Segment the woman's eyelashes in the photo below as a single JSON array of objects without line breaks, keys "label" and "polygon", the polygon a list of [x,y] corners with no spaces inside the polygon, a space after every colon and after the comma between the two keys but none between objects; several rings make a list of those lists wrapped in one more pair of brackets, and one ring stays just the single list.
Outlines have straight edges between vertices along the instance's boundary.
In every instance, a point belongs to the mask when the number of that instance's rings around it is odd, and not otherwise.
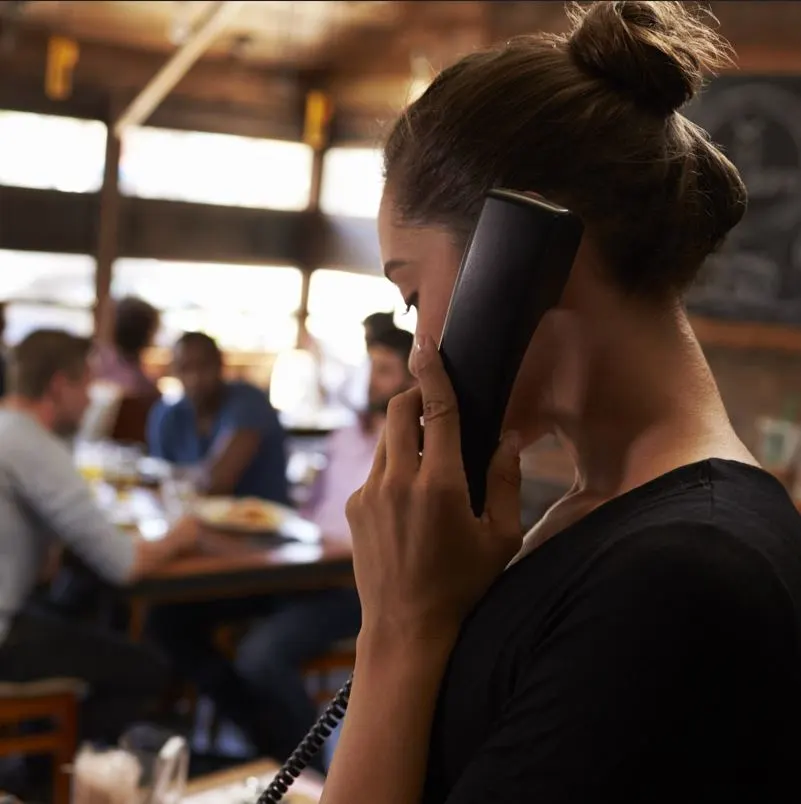
[{"label": "woman's eyelashes", "polygon": [[405,313],[407,314],[411,312],[412,308],[416,310],[418,306],[419,296],[417,292],[415,292],[408,297],[404,299],[404,303],[406,307]]}]

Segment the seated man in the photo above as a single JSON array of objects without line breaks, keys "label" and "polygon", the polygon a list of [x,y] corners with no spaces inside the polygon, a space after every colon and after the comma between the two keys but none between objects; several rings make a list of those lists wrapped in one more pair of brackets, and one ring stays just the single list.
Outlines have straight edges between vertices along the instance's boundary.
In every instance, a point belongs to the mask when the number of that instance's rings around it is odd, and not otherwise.
[{"label": "seated man", "polygon": [[[356,636],[360,625],[360,606],[355,589],[333,589],[323,591],[163,607],[152,613],[150,631],[175,660],[180,670],[195,681],[217,705],[221,713],[242,728],[261,754],[285,760],[315,721],[315,704],[307,694],[302,673],[303,664],[325,653],[335,642]],[[338,431],[330,440],[329,461],[323,480],[323,492],[310,517],[321,525],[325,538],[349,540],[349,531],[344,512],[347,499],[367,478],[390,398],[411,386],[413,380],[406,367],[413,342],[412,334],[398,329],[380,334],[369,349],[371,365],[369,404],[358,425]],[[212,638],[214,626],[233,619],[259,617],[240,644],[234,668],[214,649]],[[320,756],[315,761],[322,771]]]},{"label": "seated man", "polygon": [[0,409],[0,522],[0,681],[24,682],[53,677],[69,677],[86,681],[91,691],[81,718],[85,737],[114,740],[121,729],[144,714],[144,705],[160,696],[168,679],[165,665],[150,651],[115,635],[57,615],[36,602],[36,587],[51,566],[60,546],[66,546],[107,581],[117,584],[129,583],[197,544],[198,525],[190,519],[182,520],[160,540],[146,541],[117,530],[97,507],[88,487],[74,467],[70,451],[63,439],[75,434],[87,405],[90,375],[87,362],[90,342],[57,330],[40,330],[28,336],[12,352],[9,360],[8,393]]},{"label": "seated man", "polygon": [[200,493],[213,495],[254,496],[285,504],[289,501],[286,473],[285,433],[267,395],[254,386],[243,382],[225,382],[221,350],[212,338],[200,332],[190,332],[183,335],[175,345],[173,358],[175,375],[182,383],[186,395],[175,404],[158,403],[151,412],[148,424],[148,446],[152,455],[188,469]]}]

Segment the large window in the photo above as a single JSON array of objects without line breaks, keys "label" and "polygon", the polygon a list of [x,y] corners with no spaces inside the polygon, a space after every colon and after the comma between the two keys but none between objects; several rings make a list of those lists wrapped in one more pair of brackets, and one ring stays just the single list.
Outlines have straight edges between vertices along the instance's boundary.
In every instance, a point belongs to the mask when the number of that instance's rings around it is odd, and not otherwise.
[{"label": "large window", "polygon": [[114,296],[135,295],[145,299],[162,311],[162,327],[159,337],[160,345],[170,345],[185,330],[202,330],[215,337],[222,347],[235,350],[276,352],[295,347],[297,335],[297,313],[300,304],[302,277],[300,269],[284,267],[168,262],[125,258],[116,260],[111,291]]},{"label": "large window", "polygon": [[384,184],[382,164],[382,154],[380,149],[343,147],[329,149],[324,158],[321,188],[320,206],[323,212],[335,215],[372,218],[377,215]]},{"label": "large window", "polygon": [[105,154],[106,127],[102,122],[18,112],[0,111],[0,185],[83,193],[97,191],[102,185]]},{"label": "large window", "polygon": [[6,325],[5,340],[13,345],[35,329],[43,327],[58,327],[82,335],[92,334],[93,318],[95,260],[87,255],[57,254],[0,250],[0,299],[6,302]]},{"label": "large window", "polygon": [[306,209],[309,200],[312,166],[312,150],[304,144],[201,132],[176,131],[149,127],[138,127],[130,130],[124,137],[120,168],[120,187],[124,194],[140,197],[243,207],[294,210]]},{"label": "large window", "polygon": [[317,270],[312,274],[309,291],[309,316],[307,324],[309,332],[318,342],[329,357],[349,365],[356,365],[363,359],[365,351],[362,322],[370,313],[394,311],[397,326],[414,331],[416,320],[414,309],[407,314],[398,290],[384,277],[334,270]]}]

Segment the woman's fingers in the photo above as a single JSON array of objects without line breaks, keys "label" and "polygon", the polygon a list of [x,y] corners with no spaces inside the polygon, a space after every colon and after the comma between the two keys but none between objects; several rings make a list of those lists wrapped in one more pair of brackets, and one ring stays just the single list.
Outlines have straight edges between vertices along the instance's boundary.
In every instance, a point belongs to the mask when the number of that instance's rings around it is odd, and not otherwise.
[{"label": "woman's fingers", "polygon": [[422,467],[425,471],[434,474],[462,471],[462,461],[458,410],[456,397],[438,351],[430,337],[420,337],[414,359],[414,367],[422,398],[422,410],[424,425],[424,445]]},{"label": "woman's fingers", "polygon": [[381,433],[374,457],[371,469],[367,479],[364,485],[373,485],[381,483],[385,474],[387,459],[386,436],[386,428],[384,428]]},{"label": "woman's fingers", "polygon": [[422,410],[422,401],[420,388],[413,388],[390,399],[384,433],[386,445],[386,463],[385,472],[386,476],[396,479],[404,478],[411,482],[419,467],[419,458],[420,418]]}]

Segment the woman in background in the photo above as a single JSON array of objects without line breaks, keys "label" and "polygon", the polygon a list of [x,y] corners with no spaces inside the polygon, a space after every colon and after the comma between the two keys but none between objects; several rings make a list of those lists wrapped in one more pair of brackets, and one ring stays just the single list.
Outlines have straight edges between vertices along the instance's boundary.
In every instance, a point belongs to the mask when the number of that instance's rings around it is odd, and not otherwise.
[{"label": "woman in background", "polygon": [[[363,612],[350,705],[324,793],[324,804],[529,804],[677,804],[801,802],[801,520],[781,483],[762,470],[735,434],[680,299],[701,265],[744,214],[747,193],[735,168],[678,109],[699,90],[704,70],[724,63],[728,48],[685,4],[673,2],[598,2],[575,10],[570,35],[529,37],[469,56],[443,72],[395,126],[385,147],[386,187],[378,219],[386,272],[419,315],[414,369],[421,388],[394,398],[369,479],[348,503],[356,578]],[[537,192],[573,210],[585,221],[585,235],[562,300],[542,321],[531,342],[507,409],[506,433],[489,471],[487,513],[479,520],[471,513],[461,459],[456,400],[436,349],[463,250],[490,187]],[[576,460],[576,483],[524,539],[520,532],[519,451],[545,433],[556,433]],[[422,458],[418,453],[420,414],[425,422]]]},{"label": "woman in background", "polygon": [[145,373],[142,363],[143,352],[151,345],[160,325],[160,316],[158,310],[144,300],[133,297],[125,297],[115,303],[113,313],[112,345],[98,347],[92,358],[92,368],[95,378],[111,382],[121,387],[125,396],[145,397],[158,395],[157,386]]}]

